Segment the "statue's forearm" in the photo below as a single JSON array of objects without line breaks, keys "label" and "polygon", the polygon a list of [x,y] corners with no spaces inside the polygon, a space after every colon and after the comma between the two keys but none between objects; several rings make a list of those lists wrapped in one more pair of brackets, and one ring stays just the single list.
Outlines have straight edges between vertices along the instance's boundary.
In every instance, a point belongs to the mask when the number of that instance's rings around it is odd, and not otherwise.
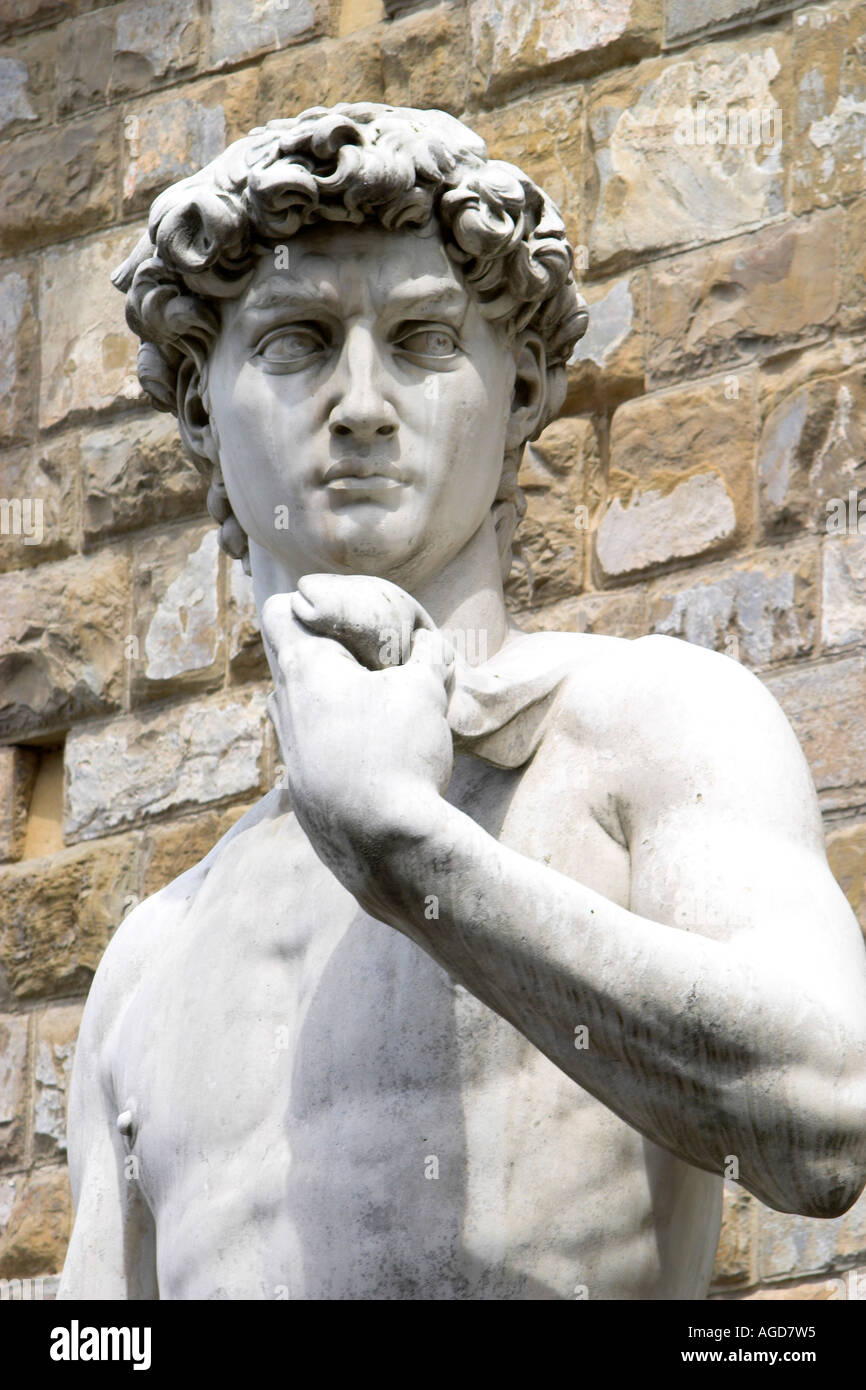
[{"label": "statue's forearm", "polygon": [[560,1068],[648,1137],[696,1165],[721,1173],[735,1157],[740,1180],[772,1205],[819,1214],[850,1204],[866,1177],[862,1117],[862,1066],[839,1067],[840,1057],[854,1061],[861,1038],[847,1035],[825,1000],[813,999],[767,953],[766,966],[734,945],[641,918],[571,879],[504,847],[459,811],[439,801],[428,834],[392,840],[385,836],[363,903],[367,909],[405,932],[476,996],[505,1017]]}]

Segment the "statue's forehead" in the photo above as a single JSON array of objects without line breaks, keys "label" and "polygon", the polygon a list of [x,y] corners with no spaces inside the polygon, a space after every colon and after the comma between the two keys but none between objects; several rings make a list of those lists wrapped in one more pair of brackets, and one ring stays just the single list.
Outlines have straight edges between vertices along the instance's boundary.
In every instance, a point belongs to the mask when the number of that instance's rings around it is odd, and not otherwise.
[{"label": "statue's forehead", "polygon": [[467,305],[469,298],[463,279],[447,254],[441,236],[435,234],[394,231],[367,226],[314,229],[302,232],[283,245],[262,249],[254,273],[237,303],[238,311],[265,309],[284,300],[320,297],[343,305],[361,295],[379,309],[389,302],[405,299],[427,299],[444,307]]}]

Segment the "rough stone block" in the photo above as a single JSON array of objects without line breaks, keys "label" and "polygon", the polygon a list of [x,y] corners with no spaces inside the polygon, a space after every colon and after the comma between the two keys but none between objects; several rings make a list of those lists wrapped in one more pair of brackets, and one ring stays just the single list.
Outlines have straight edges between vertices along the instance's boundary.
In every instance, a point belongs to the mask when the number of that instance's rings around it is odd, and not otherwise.
[{"label": "rough stone block", "polygon": [[73,1220],[73,1210],[68,1178],[65,1168],[46,1168],[33,1171],[19,1186],[8,1224],[0,1240],[0,1277],[9,1278],[36,1277],[62,1268]]},{"label": "rough stone block", "polygon": [[822,641],[825,647],[832,648],[862,642],[866,633],[866,534],[826,538],[823,545]]},{"label": "rough stone block", "polygon": [[[139,820],[252,794],[260,789],[266,717],[266,691],[257,688],[112,721],[99,728],[73,731],[66,743],[67,793],[65,828],[68,839],[92,839]],[[104,788],[109,782],[114,790],[108,802]]]},{"label": "rough stone block", "polygon": [[131,694],[136,703],[165,696],[187,689],[211,688],[222,681],[224,658],[224,647],[219,608],[219,555],[217,530],[212,523],[179,531],[175,530],[150,538],[136,547],[133,568],[133,589],[134,637],[131,672]]},{"label": "rough stone block", "polygon": [[68,438],[7,452],[0,456],[0,571],[30,566],[46,559],[63,558],[79,549],[80,515],[75,447]]},{"label": "rough stone block", "polygon": [[622,591],[602,594],[587,594],[574,598],[566,599],[542,609],[522,612],[517,615],[518,626],[525,631],[571,631],[632,639],[645,635],[648,631],[646,612],[646,594],[643,586],[638,585]]},{"label": "rough stone block", "polygon": [[51,130],[26,133],[0,147],[0,205],[5,209],[0,229],[0,253],[7,255],[90,229],[110,221],[115,214],[118,154],[118,114],[104,111],[81,121],[72,122]]},{"label": "rough stone block", "polygon": [[751,468],[755,445],[754,380],[745,373],[733,389],[725,379],[714,379],[625,402],[614,414],[610,438],[609,504],[596,533],[595,554],[602,576],[615,579],[694,555],[707,555],[729,546],[749,529],[751,518]]},{"label": "rough stone block", "polygon": [[797,102],[792,108],[794,143],[791,194],[795,214],[814,206],[824,206],[866,190],[866,33],[861,0],[810,6],[793,17],[793,74]]},{"label": "rough stone block", "polygon": [[25,1015],[2,1014],[0,1018],[0,1166],[9,1167],[22,1164],[25,1160],[27,1094],[28,1074],[27,1070],[29,1017]]},{"label": "rough stone block", "polygon": [[37,372],[38,349],[35,270],[27,261],[8,266],[0,276],[0,446],[15,443],[28,437],[32,431],[35,413],[33,384]]},{"label": "rough stone block", "polygon": [[759,1268],[761,1278],[769,1280],[820,1273],[832,1267],[838,1259],[846,1260],[866,1254],[866,1199],[862,1198],[842,1217],[829,1220],[815,1220],[762,1208],[759,1219]]},{"label": "rough stone block", "polygon": [[757,352],[776,351],[825,331],[837,315],[842,231],[842,212],[835,212],[787,223],[656,263],[649,268],[649,380],[651,387],[680,376],[707,372],[748,360]]},{"label": "rough stone block", "polygon": [[0,133],[4,138],[52,117],[54,102],[54,71],[56,56],[56,30],[28,35],[17,43],[8,45],[4,54],[0,59]]},{"label": "rough stone block", "polygon": [[0,862],[14,861],[20,858],[24,844],[27,826],[28,809],[38,766],[38,755],[31,749],[12,746],[0,749]]},{"label": "rough stone block", "polygon": [[83,523],[85,544],[100,542],[108,537],[192,513],[203,512],[206,505],[207,481],[184,452],[174,416],[151,411],[144,417],[126,417],[105,427],[84,432],[78,440],[83,496]]},{"label": "rough stone block", "polygon": [[94,104],[141,92],[160,82],[173,79],[196,65],[202,41],[196,0],[162,0],[157,7],[144,0],[130,0],[126,3],[100,8],[74,19],[62,30],[57,74],[58,113],[63,116]]},{"label": "rough stone block", "polygon": [[268,677],[269,669],[263,645],[251,578],[243,570],[237,561],[225,560],[228,565],[227,596],[225,623],[229,647],[230,674],[233,681],[243,681]]},{"label": "rough stone block", "polygon": [[423,10],[388,28],[382,39],[385,99],[389,104],[421,108],[434,107],[458,116],[465,106],[468,82],[468,38],[465,11],[462,5],[441,4],[430,10]]},{"label": "rough stone block", "polygon": [[527,511],[519,527],[514,543],[515,559],[507,585],[508,598],[516,609],[539,607],[575,594],[583,587],[586,542],[591,518],[600,500],[601,485],[597,435],[591,421],[567,416],[552,423],[535,443],[526,448],[518,479],[527,501]]},{"label": "rough stone block", "polygon": [[33,1140],[35,1157],[40,1158],[62,1158],[66,1151],[66,1111],[68,1086],[83,1007],[78,1003],[50,1008],[37,1017],[34,1062],[34,1095]]},{"label": "rough stone block", "polygon": [[860,327],[866,319],[866,197],[843,209],[844,229],[840,302],[841,300],[840,320],[842,327],[849,331]]},{"label": "rough stone block", "polygon": [[325,41],[269,56],[261,66],[258,113],[259,123],[298,113],[314,105],[331,105],[341,101],[384,101],[384,87],[380,30],[373,29],[336,41]]},{"label": "rough stone block", "polygon": [[525,0],[470,0],[469,9],[473,45],[472,62],[476,96],[492,95],[539,74],[583,76],[619,62],[630,61],[658,49],[661,39],[661,0],[587,0],[579,5],[564,5],[555,0],[544,0],[539,4],[527,4]]},{"label": "rough stone block", "polygon": [[595,163],[588,244],[593,271],[620,269],[633,257],[650,255],[666,248],[719,240],[778,215],[785,209],[784,126],[781,113],[787,110],[789,35],[776,34],[717,44],[664,59],[654,59],[599,80],[590,91],[588,108],[589,156]]},{"label": "rough stone block", "polygon": [[744,1296],[744,1301],[839,1301],[846,1298],[845,1283],[839,1276],[825,1280],[817,1281],[805,1281],[780,1288],[763,1288]]},{"label": "rough stone block", "polygon": [[0,931],[0,962],[5,970],[12,995],[20,999],[35,999],[45,995],[73,994],[87,989],[112,932],[135,899],[137,884],[137,844],[132,836],[120,836],[98,846],[74,847],[40,859],[29,860],[0,870],[0,890],[4,907]]},{"label": "rough stone block", "polygon": [[[124,117],[123,205],[125,213],[148,206],[158,193],[169,184],[188,176],[216,157],[227,145],[224,109],[217,103],[209,104],[183,96],[153,103],[146,107],[127,111]],[[255,81],[246,82],[251,98],[249,112],[253,110]]]},{"label": "rough stone block", "polygon": [[749,1282],[754,1278],[755,1246],[758,1204],[748,1192],[726,1181],[723,1197],[723,1220],[712,1277],[711,1287],[724,1288]]},{"label": "rough stone block", "polygon": [[775,397],[769,397],[758,449],[758,480],[763,534],[773,536],[801,527],[832,534],[859,534],[858,491],[864,487],[863,466],[866,455],[866,366],[856,366],[845,372],[815,373],[808,380],[788,391],[783,380]]},{"label": "rough stone block", "polygon": [[469,117],[469,123],[486,142],[489,157],[516,164],[526,170],[556,204],[563,216],[572,245],[579,249],[582,238],[584,186],[583,171],[583,89],[572,86],[547,95],[523,99],[491,112],[480,112]]},{"label": "rough stone block", "polygon": [[343,36],[377,23],[385,18],[385,7],[382,0],[341,0],[338,31],[339,35]]},{"label": "rough stone block", "polygon": [[99,238],[46,253],[43,259],[40,289],[40,315],[42,335],[39,425],[44,429],[125,403],[144,402],[136,371],[137,340],[127,328],[123,316],[123,298],[110,282],[110,274],[126,256],[145,228],[131,225]]},{"label": "rough stone block", "polygon": [[826,811],[860,803],[866,782],[866,658],[859,655],[808,667],[776,673],[765,678],[765,683],[783,708],[794,728],[809,762],[822,805]]},{"label": "rough stone block", "polygon": [[153,828],[148,834],[143,856],[144,877],[143,890],[145,897],[155,893],[202,860],[222,837],[249,808],[247,803],[230,807],[223,811],[214,811],[192,817],[186,817],[170,825]]},{"label": "rough stone block", "polygon": [[652,631],[676,637],[724,653],[754,668],[806,655],[813,649],[816,625],[817,555],[814,548],[801,546],[790,551],[762,552],[742,560],[725,562],[685,578],[659,580],[650,588],[649,615]]},{"label": "rough stone block", "polygon": [[26,28],[47,24],[63,16],[68,10],[68,0],[0,0],[0,40],[5,40],[10,33],[19,33]]},{"label": "rough stone block", "polygon": [[664,35],[666,44],[675,44],[757,19],[782,14],[797,7],[799,0],[667,0],[665,8],[665,20]]},{"label": "rough stone block", "polygon": [[322,32],[327,18],[327,0],[210,0],[210,38],[212,62],[216,65],[234,62],[261,52],[300,42]]},{"label": "rough stone block", "polygon": [[863,931],[866,936],[866,824],[858,824],[829,832],[827,840],[827,854],[831,869],[857,917]]},{"label": "rough stone block", "polygon": [[71,720],[116,709],[121,701],[124,679],[124,642],[128,619],[129,585],[128,563],[122,555],[105,553],[89,560],[76,559],[0,576],[0,736],[15,736],[64,726]]},{"label": "rough stone block", "polygon": [[589,326],[585,335],[577,343],[568,362],[568,401],[584,408],[597,409],[600,402],[617,403],[644,390],[647,366],[647,343],[646,270],[636,269],[605,283],[586,286],[582,291],[589,306]]}]

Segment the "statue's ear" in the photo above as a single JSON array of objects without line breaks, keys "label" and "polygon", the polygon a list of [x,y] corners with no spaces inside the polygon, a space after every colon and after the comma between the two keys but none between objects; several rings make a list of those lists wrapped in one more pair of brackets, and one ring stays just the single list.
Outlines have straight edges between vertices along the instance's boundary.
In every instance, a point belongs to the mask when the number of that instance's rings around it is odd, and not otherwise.
[{"label": "statue's ear", "polygon": [[187,356],[177,374],[177,411],[180,435],[185,448],[197,463],[208,463],[215,467],[219,464],[218,443],[214,427],[210,419],[201,371],[193,359]]},{"label": "statue's ear", "polygon": [[545,350],[540,336],[533,332],[524,332],[514,343],[514,356],[516,371],[506,441],[506,449],[520,448],[527,440],[535,438],[543,425],[547,408],[547,379]]}]

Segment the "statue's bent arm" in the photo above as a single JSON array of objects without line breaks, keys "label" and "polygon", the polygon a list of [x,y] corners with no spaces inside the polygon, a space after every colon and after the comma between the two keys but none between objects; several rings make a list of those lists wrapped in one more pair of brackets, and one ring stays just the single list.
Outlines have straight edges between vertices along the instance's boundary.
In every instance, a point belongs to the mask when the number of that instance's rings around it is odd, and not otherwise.
[{"label": "statue's bent arm", "polygon": [[[359,857],[375,869],[350,885],[366,909],[405,932],[475,995],[506,1018],[561,1069],[650,1139],[702,1170],[733,1173],[771,1207],[813,1216],[838,1216],[854,1202],[866,1180],[866,956],[859,928],[825,861],[818,808],[805,759],[784,716],[763,686],[742,668],[668,639],[652,638],[635,665],[635,725],[621,730],[632,782],[621,794],[622,823],[631,861],[631,911],[501,844],[440,796],[414,802],[409,835],[394,820],[371,842],[368,823]],[[422,905],[430,892],[438,894],[438,920],[426,921]],[[654,720],[642,738],[639,726],[649,698]],[[654,667],[662,677],[661,701],[653,700]]]}]

